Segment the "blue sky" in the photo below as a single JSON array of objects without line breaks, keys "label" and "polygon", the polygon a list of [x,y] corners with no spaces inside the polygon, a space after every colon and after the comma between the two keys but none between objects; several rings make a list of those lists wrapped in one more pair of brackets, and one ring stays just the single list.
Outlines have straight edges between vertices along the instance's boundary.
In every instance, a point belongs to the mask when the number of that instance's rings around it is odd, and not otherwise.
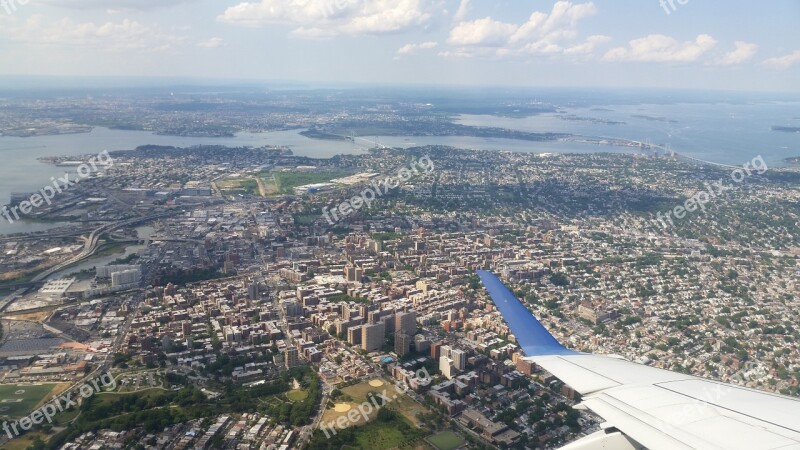
[{"label": "blue sky", "polygon": [[768,2],[707,0],[637,0],[554,1],[476,0],[111,0],[0,0],[0,75],[134,76],[285,80],[301,82],[529,86],[636,87],[799,91],[800,82],[800,0],[772,0]]}]

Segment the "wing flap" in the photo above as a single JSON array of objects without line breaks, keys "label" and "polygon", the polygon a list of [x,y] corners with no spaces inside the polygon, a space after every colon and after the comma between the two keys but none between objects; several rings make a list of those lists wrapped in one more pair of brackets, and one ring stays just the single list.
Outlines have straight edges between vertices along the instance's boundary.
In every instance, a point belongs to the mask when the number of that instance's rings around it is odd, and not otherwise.
[{"label": "wing flap", "polygon": [[651,449],[685,448],[735,450],[800,448],[800,434],[791,431],[761,419],[720,407],[706,401],[673,392],[658,385],[644,386],[627,386],[611,389],[588,397],[583,401],[586,406],[634,439]]},{"label": "wing flap", "polygon": [[659,383],[659,387],[692,399],[697,403],[706,403],[714,406],[727,413],[744,415],[748,417],[755,418],[770,425],[779,433],[781,428],[788,432],[787,436],[796,436],[800,431],[800,400],[738,386],[701,379],[695,379],[676,382]]},{"label": "wing flap", "polygon": [[692,376],[655,368],[625,360],[598,355],[582,354],[573,355],[539,356],[528,358],[564,382],[583,395],[623,385],[636,384],[645,384],[696,379]]}]

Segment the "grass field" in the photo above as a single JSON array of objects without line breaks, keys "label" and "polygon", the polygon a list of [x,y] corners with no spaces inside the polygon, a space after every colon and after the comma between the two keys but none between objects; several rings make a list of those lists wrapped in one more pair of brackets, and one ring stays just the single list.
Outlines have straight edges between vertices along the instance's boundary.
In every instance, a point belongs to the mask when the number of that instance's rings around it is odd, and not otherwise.
[{"label": "grass field", "polygon": [[[374,392],[380,393],[384,389],[388,387],[388,384],[381,387],[374,387],[370,386],[368,381],[344,388],[341,391],[349,397],[349,401],[338,401],[333,403],[348,403],[352,408],[356,408],[363,403],[367,401],[367,393]],[[332,408],[325,411],[323,418],[324,423],[331,423],[336,421],[339,417],[346,416],[348,411],[337,412]],[[360,415],[359,419],[350,425],[362,425],[366,423]],[[377,411],[373,411],[368,414],[370,421],[377,415]]]},{"label": "grass field", "polygon": [[409,422],[418,427],[423,425],[416,416],[419,414],[429,413],[429,410],[406,395],[401,395],[386,407],[397,412],[404,416]]},{"label": "grass field", "polygon": [[[366,401],[368,392],[375,392],[379,393],[386,389],[394,389],[388,383],[380,378],[375,378],[355,385],[343,388],[342,392],[353,398],[355,402],[359,403]],[[380,386],[372,386],[368,383],[371,381],[382,381],[384,384]]]},{"label": "grass field", "polygon": [[[387,396],[392,397],[392,401],[386,405],[388,409],[399,412],[415,426],[421,425],[416,417],[417,413],[427,413],[429,411],[409,397],[405,395],[398,395],[394,397],[397,393],[393,385],[388,381],[378,378],[362,383],[342,389],[344,393],[351,396],[357,404],[365,401],[369,392],[381,393],[385,389],[387,392]],[[379,380],[384,383],[382,386],[376,387],[370,385],[369,381],[374,381]]]},{"label": "grass field", "polygon": [[293,194],[296,187],[312,184],[324,183],[334,179],[351,175],[351,173],[339,171],[334,172],[266,172],[259,175],[268,186],[274,186],[274,191],[280,194]]},{"label": "grass field", "polygon": [[256,180],[247,178],[231,178],[216,182],[219,189],[225,191],[237,191],[254,195],[259,195],[258,184]]},{"label": "grass field", "polygon": [[[367,395],[369,392],[382,393],[384,389],[388,392],[385,394],[393,400],[384,407],[393,411],[400,413],[408,422],[417,427],[422,425],[417,418],[417,413],[428,413],[429,411],[425,408],[406,395],[401,394],[394,397],[397,393],[393,385],[389,382],[379,378],[369,380],[340,390],[350,398],[346,401],[341,399],[332,404],[346,403],[355,408],[367,401]],[[347,411],[338,412],[331,408],[324,411],[323,420],[326,423],[332,423],[342,416],[347,416]],[[385,383],[381,386],[371,386],[368,382],[379,380]],[[352,425],[362,425],[366,423],[359,414],[359,419]],[[377,410],[373,410],[369,415],[369,422],[374,419],[377,414]]]},{"label": "grass field", "polygon": [[135,395],[147,399],[154,397],[166,395],[167,391],[165,389],[155,388],[140,390],[133,394],[122,392],[109,392],[99,393],[94,396],[98,399],[97,404],[100,405],[109,405],[123,395]]},{"label": "grass field", "polygon": [[464,445],[466,441],[459,435],[451,431],[443,431],[426,439],[437,449],[440,450],[455,450]]},{"label": "grass field", "polygon": [[51,394],[60,384],[52,383],[45,383],[32,385],[26,384],[0,385],[0,416],[8,416],[14,418],[20,418],[32,412],[40,402],[49,398]]},{"label": "grass field", "polygon": [[295,389],[290,391],[286,393],[287,398],[292,401],[296,402],[304,400],[308,397],[309,393],[307,391],[299,389]]}]

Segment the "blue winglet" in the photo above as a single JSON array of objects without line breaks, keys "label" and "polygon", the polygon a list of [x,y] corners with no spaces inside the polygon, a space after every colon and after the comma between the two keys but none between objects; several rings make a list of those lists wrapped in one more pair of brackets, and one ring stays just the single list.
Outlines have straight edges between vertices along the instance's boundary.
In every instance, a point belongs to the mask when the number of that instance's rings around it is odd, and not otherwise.
[{"label": "blue winglet", "polygon": [[518,343],[526,356],[565,355],[579,354],[577,352],[566,348],[557,341],[507,287],[492,273],[488,271],[479,270],[477,273],[493,301],[508,324]]}]

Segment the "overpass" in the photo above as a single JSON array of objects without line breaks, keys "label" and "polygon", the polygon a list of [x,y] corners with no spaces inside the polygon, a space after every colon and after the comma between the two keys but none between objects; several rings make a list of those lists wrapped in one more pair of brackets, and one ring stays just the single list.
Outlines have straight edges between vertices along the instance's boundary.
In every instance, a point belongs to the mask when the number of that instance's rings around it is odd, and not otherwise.
[{"label": "overpass", "polygon": [[99,240],[102,235],[111,230],[122,227],[129,226],[167,216],[172,215],[173,211],[159,213],[113,223],[107,224],[93,230],[87,238],[83,238],[86,243],[81,253],[66,261],[50,268],[31,279],[31,282],[37,283],[44,280],[51,275],[94,254],[98,248]]}]

